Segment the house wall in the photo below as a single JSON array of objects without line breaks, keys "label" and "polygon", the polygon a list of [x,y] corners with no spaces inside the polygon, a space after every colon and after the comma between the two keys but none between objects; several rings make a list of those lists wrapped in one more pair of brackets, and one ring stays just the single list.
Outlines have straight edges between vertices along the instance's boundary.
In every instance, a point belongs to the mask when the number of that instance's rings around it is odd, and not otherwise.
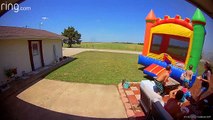
[{"label": "house wall", "polygon": [[[42,42],[43,52],[44,64],[47,65],[54,63],[55,61],[56,60],[58,61],[61,56],[62,58],[62,41],[60,40],[43,40]],[[55,45],[56,58],[55,57],[53,50],[53,46]]]},{"label": "house wall", "polygon": [[17,73],[18,75],[22,75],[22,71],[29,72],[31,71],[31,66],[29,57],[28,44],[27,40],[0,40],[0,84],[2,84],[2,80],[3,81],[7,79],[5,75],[5,69],[16,68],[17,68]]},{"label": "house wall", "polygon": [[[29,54],[28,44],[28,40],[0,40],[0,84],[1,86],[2,82],[6,80],[7,78],[5,75],[5,69],[13,68],[17,68],[17,75],[20,76],[22,75],[22,71],[24,71],[27,73],[32,71]],[[44,61],[44,65],[48,65],[54,63],[55,59],[53,49],[53,45],[55,45],[56,57],[58,61],[61,56],[62,58],[62,45],[61,40],[42,40],[43,57]]]}]

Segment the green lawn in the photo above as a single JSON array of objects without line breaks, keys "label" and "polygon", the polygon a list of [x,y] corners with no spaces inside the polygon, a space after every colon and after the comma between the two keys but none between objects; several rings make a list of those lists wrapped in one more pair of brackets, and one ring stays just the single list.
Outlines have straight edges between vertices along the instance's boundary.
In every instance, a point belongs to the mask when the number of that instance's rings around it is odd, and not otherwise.
[{"label": "green lawn", "polygon": [[128,54],[111,53],[105,52],[93,52],[89,51],[91,52],[84,52],[74,56],[77,59],[67,64],[51,73],[47,76],[45,77],[48,79],[59,80],[71,82],[91,83],[102,84],[116,84],[120,83],[122,79],[126,79],[129,81],[140,81],[144,79],[143,72],[137,69],[142,66],[137,64],[137,61],[138,55]]},{"label": "green lawn", "polygon": [[[134,43],[129,44],[125,43],[106,43],[102,42],[104,43],[100,42],[102,43],[94,42],[83,42],[79,45],[73,45],[73,47],[84,48],[100,49],[106,49],[119,50],[123,50],[138,51],[142,51],[143,45],[139,45],[135,43],[133,44]],[[65,47],[67,47],[66,43],[64,46]]]}]

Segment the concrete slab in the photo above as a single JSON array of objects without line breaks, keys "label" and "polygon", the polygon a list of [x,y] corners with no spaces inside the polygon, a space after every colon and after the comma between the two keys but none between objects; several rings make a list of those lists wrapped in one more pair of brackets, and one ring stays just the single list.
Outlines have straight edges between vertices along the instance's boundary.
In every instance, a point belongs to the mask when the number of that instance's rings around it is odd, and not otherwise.
[{"label": "concrete slab", "polygon": [[5,114],[9,114],[10,119],[15,119],[19,120],[24,119],[37,120],[37,119],[41,120],[52,119],[56,120],[67,119],[125,119],[127,118],[126,114],[125,109],[121,100],[116,86],[112,85],[101,85],[78,83],[73,83],[58,81],[43,79],[20,93],[16,95],[11,96],[6,100],[1,108],[3,108]]},{"label": "concrete slab", "polygon": [[88,49],[76,48],[65,48],[61,49],[63,50],[63,56],[72,56],[76,54],[78,54],[85,51],[90,51]]},{"label": "concrete slab", "polygon": [[141,54],[141,52],[132,51],[122,50],[115,50],[101,49],[94,49],[80,48],[63,48],[63,55],[66,56],[72,56],[76,54],[78,54],[85,51],[93,51],[106,52],[119,53],[134,54]]}]

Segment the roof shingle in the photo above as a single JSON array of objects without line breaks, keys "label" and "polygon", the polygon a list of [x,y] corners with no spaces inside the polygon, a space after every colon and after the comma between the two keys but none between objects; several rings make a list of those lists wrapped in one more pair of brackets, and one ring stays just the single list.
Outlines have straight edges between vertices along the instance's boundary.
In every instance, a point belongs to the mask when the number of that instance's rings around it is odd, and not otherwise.
[{"label": "roof shingle", "polygon": [[45,30],[34,29],[30,28],[12,27],[8,26],[0,26],[0,40],[17,39],[66,39],[66,37],[59,35],[55,33],[50,32]]}]

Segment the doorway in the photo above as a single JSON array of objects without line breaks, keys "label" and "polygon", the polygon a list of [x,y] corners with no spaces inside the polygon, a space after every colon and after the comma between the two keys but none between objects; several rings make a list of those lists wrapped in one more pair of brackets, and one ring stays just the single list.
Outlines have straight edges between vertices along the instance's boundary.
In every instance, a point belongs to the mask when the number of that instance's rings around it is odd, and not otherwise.
[{"label": "doorway", "polygon": [[43,55],[42,50],[42,41],[40,40],[30,40],[28,41],[29,49],[30,58],[32,70],[33,71],[42,67],[44,67]]}]

